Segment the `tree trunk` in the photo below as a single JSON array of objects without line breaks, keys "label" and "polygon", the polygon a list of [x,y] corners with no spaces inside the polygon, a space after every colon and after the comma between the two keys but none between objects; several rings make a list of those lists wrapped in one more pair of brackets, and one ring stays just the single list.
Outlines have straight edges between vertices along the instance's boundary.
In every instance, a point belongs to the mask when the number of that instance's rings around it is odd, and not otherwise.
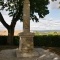
[{"label": "tree trunk", "polygon": [[11,29],[11,27],[8,31],[8,35],[7,42],[9,45],[13,45],[13,41],[14,33],[14,29]]},{"label": "tree trunk", "polygon": [[14,31],[14,30],[16,23],[18,20],[20,16],[19,13],[16,12],[13,16],[12,20],[10,25],[7,24],[4,19],[0,11],[0,21],[8,31],[8,34],[7,43],[10,45],[14,44],[13,43]]}]

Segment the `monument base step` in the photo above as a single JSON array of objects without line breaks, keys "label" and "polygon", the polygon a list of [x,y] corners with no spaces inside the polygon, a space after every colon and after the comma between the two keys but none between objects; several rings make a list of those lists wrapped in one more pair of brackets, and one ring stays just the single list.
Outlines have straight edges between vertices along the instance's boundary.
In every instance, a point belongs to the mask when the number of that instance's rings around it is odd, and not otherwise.
[{"label": "monument base step", "polygon": [[20,57],[39,57],[39,52],[35,50],[34,50],[31,52],[27,53],[21,52],[18,50],[16,50],[16,54],[17,58]]}]

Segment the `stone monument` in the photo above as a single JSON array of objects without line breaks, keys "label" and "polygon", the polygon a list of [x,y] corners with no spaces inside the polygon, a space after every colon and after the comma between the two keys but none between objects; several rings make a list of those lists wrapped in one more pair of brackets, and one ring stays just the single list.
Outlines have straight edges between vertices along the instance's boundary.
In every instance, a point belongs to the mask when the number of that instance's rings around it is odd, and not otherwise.
[{"label": "stone monument", "polygon": [[17,51],[17,57],[30,57],[39,56],[38,51],[37,53],[34,49],[34,45],[33,41],[34,33],[31,33],[30,30],[30,1],[28,0],[24,0],[23,11],[23,31],[24,32],[20,33],[19,38],[20,36],[19,43],[19,47]]}]

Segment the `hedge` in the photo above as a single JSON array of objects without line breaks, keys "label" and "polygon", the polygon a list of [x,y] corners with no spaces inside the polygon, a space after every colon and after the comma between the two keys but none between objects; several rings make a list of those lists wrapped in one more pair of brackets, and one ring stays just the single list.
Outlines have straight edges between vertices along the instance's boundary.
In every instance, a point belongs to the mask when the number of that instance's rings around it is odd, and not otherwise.
[{"label": "hedge", "polygon": [[[34,39],[34,46],[37,47],[45,46],[48,47],[60,47],[60,35],[37,35],[39,36],[34,36],[33,41]],[[0,36],[0,45],[6,45],[7,43],[7,36]],[[19,37],[18,36],[14,36],[13,44],[15,45],[19,45]]]},{"label": "hedge", "polygon": [[34,36],[34,46],[38,47],[42,46],[51,47],[60,47],[60,35],[45,35],[41,36]]}]

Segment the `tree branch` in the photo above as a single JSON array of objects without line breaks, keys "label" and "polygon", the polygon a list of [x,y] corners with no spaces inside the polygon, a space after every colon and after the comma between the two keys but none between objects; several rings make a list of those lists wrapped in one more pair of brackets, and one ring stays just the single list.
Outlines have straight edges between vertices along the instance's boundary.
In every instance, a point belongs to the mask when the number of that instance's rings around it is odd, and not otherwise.
[{"label": "tree branch", "polygon": [[0,11],[0,21],[4,26],[5,28],[9,29],[9,26],[5,21]]}]

